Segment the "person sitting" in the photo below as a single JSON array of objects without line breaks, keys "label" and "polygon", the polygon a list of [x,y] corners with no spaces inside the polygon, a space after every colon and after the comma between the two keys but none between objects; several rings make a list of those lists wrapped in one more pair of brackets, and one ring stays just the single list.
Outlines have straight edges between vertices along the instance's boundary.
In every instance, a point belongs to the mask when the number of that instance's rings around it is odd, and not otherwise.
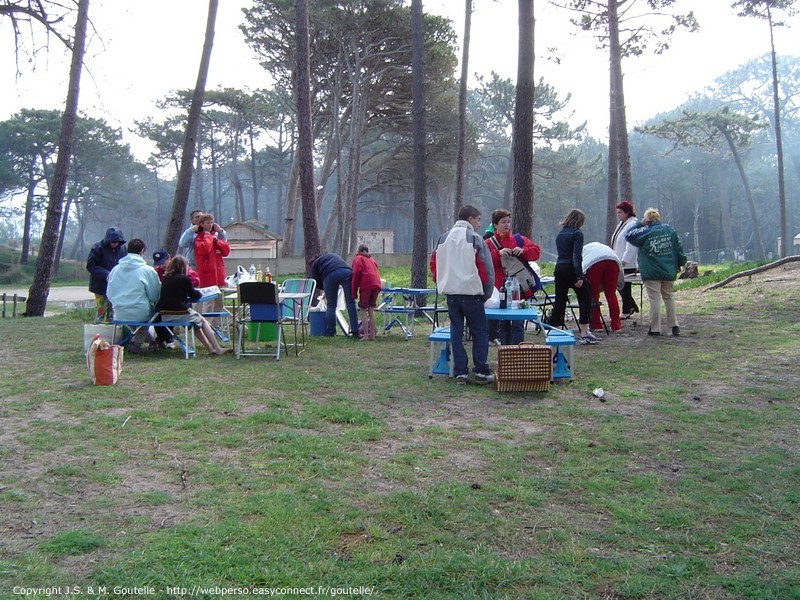
[{"label": "person sitting", "polygon": [[[165,269],[171,257],[170,256],[167,250],[162,248],[153,253],[153,265],[155,270],[159,276],[160,281],[163,283],[165,275]],[[200,280],[199,276],[195,270],[188,266],[188,258],[187,260],[187,275],[191,281],[194,287],[200,287]]]},{"label": "person sitting", "polygon": [[127,253],[125,246],[125,237],[120,229],[114,227],[107,229],[103,240],[93,245],[88,256],[86,267],[90,274],[89,291],[95,295],[95,301],[97,308],[97,321],[111,322],[113,316],[113,308],[107,297],[107,284],[109,273]]},{"label": "person sitting", "polygon": [[165,322],[172,320],[188,321],[192,323],[197,337],[211,355],[221,355],[232,351],[221,348],[208,321],[198,312],[191,308],[191,304],[201,298],[201,292],[195,288],[188,274],[189,269],[187,259],[179,255],[172,258],[165,267],[160,299],[156,308],[161,314],[161,318]]},{"label": "person sitting", "polygon": [[[158,275],[153,268],[146,264],[143,255],[146,248],[145,244],[140,238],[133,238],[127,244],[127,253],[111,271],[108,278],[107,295],[114,308],[114,319],[121,321],[145,322],[150,320],[160,297],[161,285]],[[158,347],[151,337],[147,328],[141,328],[129,345],[129,351],[135,353],[144,351],[144,342],[149,344],[148,350],[153,351]],[[171,342],[171,336],[165,331],[157,331],[157,338],[165,343]]]}]

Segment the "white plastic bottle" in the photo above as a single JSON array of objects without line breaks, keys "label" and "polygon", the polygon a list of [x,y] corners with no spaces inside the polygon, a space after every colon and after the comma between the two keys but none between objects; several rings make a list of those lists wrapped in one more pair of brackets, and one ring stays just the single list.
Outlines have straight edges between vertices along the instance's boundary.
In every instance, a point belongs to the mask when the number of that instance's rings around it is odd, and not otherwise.
[{"label": "white plastic bottle", "polygon": [[249,273],[251,278],[251,282],[256,280],[256,272],[257,274],[256,268],[254,264],[251,264],[249,269]]},{"label": "white plastic bottle", "polygon": [[520,287],[519,283],[516,278],[510,276],[507,286],[508,290],[508,294],[510,302],[510,308],[518,310],[521,298]]}]

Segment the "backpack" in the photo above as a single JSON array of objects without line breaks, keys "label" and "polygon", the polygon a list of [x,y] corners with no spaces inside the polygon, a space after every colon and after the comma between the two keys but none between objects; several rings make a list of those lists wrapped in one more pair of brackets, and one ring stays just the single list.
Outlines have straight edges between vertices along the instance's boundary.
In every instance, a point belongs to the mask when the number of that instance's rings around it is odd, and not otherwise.
[{"label": "backpack", "polygon": [[[539,277],[527,261],[517,256],[508,254],[500,256],[502,266],[507,276],[512,276],[519,282],[521,295],[526,298],[531,297],[534,293],[542,288],[542,285]],[[499,252],[503,247],[494,235],[490,239],[492,244]],[[519,248],[523,246],[522,238],[520,234],[513,234]]]}]

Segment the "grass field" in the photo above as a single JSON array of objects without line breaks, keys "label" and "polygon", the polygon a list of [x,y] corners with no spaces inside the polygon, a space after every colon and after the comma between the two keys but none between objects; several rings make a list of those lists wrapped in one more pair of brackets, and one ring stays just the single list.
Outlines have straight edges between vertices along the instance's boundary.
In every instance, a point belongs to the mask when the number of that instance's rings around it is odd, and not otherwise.
[{"label": "grass field", "polygon": [[[81,353],[83,312],[44,319],[7,319],[0,322],[0,358],[6,375],[0,393],[0,599],[48,589],[65,598],[67,586],[106,591],[105,597],[190,598],[213,598],[246,588],[252,595],[303,587],[310,597],[363,596],[401,598],[800,599],[800,405],[798,401],[800,346],[800,269],[789,266],[708,293],[695,286],[676,295],[683,336],[650,338],[637,319],[625,321],[623,333],[577,349],[576,382],[552,384],[548,393],[500,394],[489,386],[457,387],[451,379],[427,379],[427,329],[421,320],[409,342],[392,332],[371,343],[315,337],[306,353],[281,360],[204,356],[184,362],[178,352],[126,357],[121,381],[114,387],[91,387]],[[598,386],[606,391],[602,401],[591,395]],[[391,274],[393,284],[404,284],[400,272]]]}]

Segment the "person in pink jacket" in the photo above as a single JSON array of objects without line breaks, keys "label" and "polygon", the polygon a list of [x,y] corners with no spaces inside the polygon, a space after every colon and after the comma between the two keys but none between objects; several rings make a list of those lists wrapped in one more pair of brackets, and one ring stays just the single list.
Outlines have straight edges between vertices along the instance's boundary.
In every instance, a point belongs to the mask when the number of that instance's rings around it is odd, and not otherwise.
[{"label": "person in pink jacket", "polygon": [[364,335],[362,339],[375,340],[377,331],[375,311],[382,286],[377,263],[370,255],[367,245],[361,244],[352,262],[352,282],[351,286],[353,299],[358,298],[358,304],[361,314],[361,319]]}]

